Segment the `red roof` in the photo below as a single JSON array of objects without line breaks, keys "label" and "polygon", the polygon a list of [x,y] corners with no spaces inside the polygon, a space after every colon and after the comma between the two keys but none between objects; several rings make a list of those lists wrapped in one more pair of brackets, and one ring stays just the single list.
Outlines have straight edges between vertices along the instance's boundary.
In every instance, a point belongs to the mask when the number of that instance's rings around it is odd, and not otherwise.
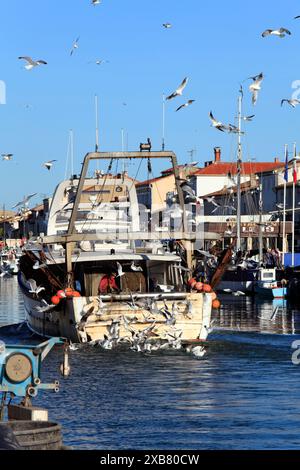
[{"label": "red roof", "polygon": [[159,180],[163,179],[171,175],[165,175],[163,176],[157,177],[152,179],[141,182],[138,182],[136,185],[136,187],[145,186],[149,186],[150,184],[154,183]]},{"label": "red roof", "polygon": [[[211,164],[204,168],[200,169],[193,174],[196,175],[206,175],[210,176],[217,175],[227,175],[229,172],[233,175],[237,173],[237,166],[235,162],[230,163],[224,162],[216,162]],[[285,165],[281,162],[247,162],[242,164],[242,174],[247,175],[269,171],[279,168],[283,167]]]}]

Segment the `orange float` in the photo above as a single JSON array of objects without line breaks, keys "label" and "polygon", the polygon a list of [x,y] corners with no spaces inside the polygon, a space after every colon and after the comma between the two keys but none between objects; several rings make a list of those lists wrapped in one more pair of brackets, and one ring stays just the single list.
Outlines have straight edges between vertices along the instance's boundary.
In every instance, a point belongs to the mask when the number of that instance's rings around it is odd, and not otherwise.
[{"label": "orange float", "polygon": [[72,295],[73,293],[73,297],[77,298],[81,297],[81,294],[77,291],[73,291]]},{"label": "orange float", "polygon": [[197,282],[196,279],[192,278],[188,280],[187,284],[192,287]]},{"label": "orange float", "polygon": [[197,282],[195,285],[195,289],[199,292],[201,292],[203,289],[203,283],[201,282]]},{"label": "orange float", "polygon": [[64,290],[66,296],[68,297],[72,297],[73,295],[73,290],[70,288],[66,288],[65,291]]},{"label": "orange float", "polygon": [[59,290],[56,295],[57,296],[61,299],[66,297],[65,291],[63,290]]},{"label": "orange float", "polygon": [[221,307],[221,303],[218,299],[214,299],[216,300],[213,300],[212,304],[212,308],[215,309],[219,309]]},{"label": "orange float", "polygon": [[58,305],[60,302],[61,298],[56,295],[52,297],[51,300],[52,304],[54,305]]},{"label": "orange float", "polygon": [[206,293],[211,293],[212,291],[212,287],[208,284],[203,284],[203,291]]}]

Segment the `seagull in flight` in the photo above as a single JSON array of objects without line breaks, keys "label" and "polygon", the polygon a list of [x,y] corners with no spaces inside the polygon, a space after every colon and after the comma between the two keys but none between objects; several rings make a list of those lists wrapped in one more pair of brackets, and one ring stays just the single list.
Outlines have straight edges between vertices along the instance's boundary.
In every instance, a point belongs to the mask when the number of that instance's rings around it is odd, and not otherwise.
[{"label": "seagull in flight", "polygon": [[223,132],[229,129],[225,126],[222,122],[216,120],[213,115],[211,111],[209,115],[209,116],[212,123],[212,126],[219,130],[219,131]]},{"label": "seagull in flight", "polygon": [[2,154],[2,160],[4,161],[8,161],[12,160],[13,154]]},{"label": "seagull in flight", "polygon": [[251,77],[249,78],[253,80],[253,82],[249,87],[250,92],[252,92],[252,101],[253,105],[255,105],[257,101],[258,95],[258,93],[261,89],[261,84],[264,78],[264,77],[263,73],[260,73],[260,74],[254,77]]},{"label": "seagull in flight", "polygon": [[262,37],[266,37],[272,35],[277,36],[281,38],[283,38],[287,35],[291,35],[291,32],[285,28],[281,28],[283,27],[280,28],[276,30],[269,29],[265,30],[262,34]]},{"label": "seagull in flight", "polygon": [[72,49],[70,53],[71,57],[75,51],[75,50],[79,48],[79,44],[78,44],[80,39],[80,35],[75,41],[73,44]]},{"label": "seagull in flight", "polygon": [[123,272],[122,265],[118,262],[116,262],[117,266],[117,269],[118,273],[117,277],[122,277],[125,273]]},{"label": "seagull in flight", "polygon": [[17,58],[20,60],[24,60],[28,63],[25,65],[25,69],[27,70],[31,70],[36,67],[42,65],[47,65],[47,62],[43,60],[40,59],[35,61],[31,57],[27,56],[21,56]]},{"label": "seagull in flight", "polygon": [[32,198],[38,193],[35,193],[26,197],[21,201],[16,204],[16,205],[11,208],[14,209],[21,206],[26,206],[31,198]]},{"label": "seagull in flight", "polygon": [[300,102],[298,99],[282,99],[281,102],[281,106],[283,106],[283,103],[286,102],[292,107],[295,108],[298,104],[299,106]]},{"label": "seagull in flight", "polygon": [[255,116],[256,115],[249,115],[251,116],[246,116],[242,118],[244,121],[251,122]]},{"label": "seagull in flight", "polygon": [[162,26],[166,29],[170,29],[172,26],[172,24],[167,22],[168,23],[163,23],[163,25]]},{"label": "seagull in flight", "polygon": [[166,100],[170,100],[176,98],[177,96],[181,96],[183,94],[183,90],[184,90],[186,86],[188,81],[188,77],[186,77],[182,82],[178,88],[177,88],[175,92],[174,92],[166,98]]},{"label": "seagull in flight", "polygon": [[190,106],[195,100],[188,100],[188,101],[177,108],[176,111],[177,112],[183,108]]},{"label": "seagull in flight", "polygon": [[92,5],[96,5],[101,4],[102,0],[93,0],[91,1]]},{"label": "seagull in flight", "polygon": [[56,162],[58,161],[56,160],[50,160],[52,161],[48,161],[44,163],[43,164],[42,166],[46,168],[50,171],[55,161]]}]

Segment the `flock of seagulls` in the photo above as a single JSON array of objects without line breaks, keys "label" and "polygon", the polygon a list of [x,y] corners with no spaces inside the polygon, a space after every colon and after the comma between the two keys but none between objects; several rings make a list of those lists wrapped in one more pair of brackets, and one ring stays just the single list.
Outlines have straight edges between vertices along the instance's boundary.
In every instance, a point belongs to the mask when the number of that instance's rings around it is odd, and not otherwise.
[{"label": "flock of seagulls", "polygon": [[[175,98],[183,95],[183,92],[187,85],[189,79],[187,78],[189,77],[185,77],[184,79],[177,89],[172,93],[168,96],[166,98],[167,101],[173,100]],[[191,105],[196,100],[190,99],[188,101],[181,105],[176,109],[176,113],[177,112],[182,109]]]}]

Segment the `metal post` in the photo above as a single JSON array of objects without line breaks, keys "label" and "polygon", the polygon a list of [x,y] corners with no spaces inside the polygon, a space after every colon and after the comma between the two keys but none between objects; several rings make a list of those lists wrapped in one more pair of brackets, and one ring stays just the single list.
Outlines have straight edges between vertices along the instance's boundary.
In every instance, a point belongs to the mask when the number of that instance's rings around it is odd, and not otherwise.
[{"label": "metal post", "polygon": [[292,267],[296,266],[295,265],[295,200],[296,184],[294,176],[294,172],[296,171],[296,142],[294,145],[294,150],[293,169],[293,194],[292,213]]},{"label": "metal post", "polygon": [[[287,250],[286,241],[286,204],[287,186],[287,182],[285,178],[285,173],[284,176],[284,188],[283,207],[283,230],[282,249],[283,254],[282,258],[283,266],[284,264],[285,253],[289,250]],[[285,156],[287,159],[288,146],[289,145],[285,144]]]},{"label": "metal post", "polygon": [[241,139],[242,131],[241,127],[242,121],[242,96],[239,96],[238,103],[238,146],[237,169],[237,251],[241,251],[241,181],[242,159],[242,146]]},{"label": "metal post", "polygon": [[163,94],[163,106],[162,123],[162,151],[166,150],[165,149],[165,94]]},{"label": "metal post", "polygon": [[263,209],[262,190],[262,185],[260,182],[259,189],[259,261],[262,265],[263,261],[263,229],[262,231],[263,224],[262,217],[263,213]]}]

